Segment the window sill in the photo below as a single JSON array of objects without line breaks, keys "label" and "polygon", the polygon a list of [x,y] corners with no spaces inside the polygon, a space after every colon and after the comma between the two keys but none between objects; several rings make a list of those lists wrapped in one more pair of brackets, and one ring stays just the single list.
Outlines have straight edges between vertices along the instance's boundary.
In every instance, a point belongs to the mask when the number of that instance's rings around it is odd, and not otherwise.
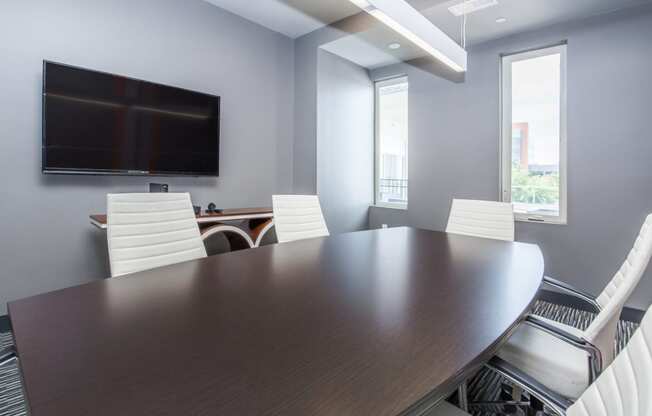
[{"label": "window sill", "polygon": [[515,213],[515,221],[522,222],[540,224],[565,225],[567,225],[567,221],[565,218],[557,217],[545,217],[529,216],[525,214],[521,214]]},{"label": "window sill", "polygon": [[370,207],[399,210],[405,210],[409,209],[407,204],[403,204],[381,203],[374,203],[376,204],[371,204]]}]

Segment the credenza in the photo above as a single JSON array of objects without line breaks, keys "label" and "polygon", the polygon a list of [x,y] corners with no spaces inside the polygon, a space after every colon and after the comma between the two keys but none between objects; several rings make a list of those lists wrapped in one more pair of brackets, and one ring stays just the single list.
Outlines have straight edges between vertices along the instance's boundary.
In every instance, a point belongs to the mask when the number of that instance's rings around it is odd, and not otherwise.
[{"label": "credenza", "polygon": [[[217,254],[211,248],[212,242],[219,240],[228,241],[230,251],[258,247],[267,241],[275,242],[275,237],[273,229],[273,212],[271,208],[237,208],[233,209],[225,209],[218,213],[202,213],[197,216],[197,220],[203,240],[207,247],[208,254]],[[107,216],[103,214],[89,215],[91,225],[103,230],[107,229]]]}]

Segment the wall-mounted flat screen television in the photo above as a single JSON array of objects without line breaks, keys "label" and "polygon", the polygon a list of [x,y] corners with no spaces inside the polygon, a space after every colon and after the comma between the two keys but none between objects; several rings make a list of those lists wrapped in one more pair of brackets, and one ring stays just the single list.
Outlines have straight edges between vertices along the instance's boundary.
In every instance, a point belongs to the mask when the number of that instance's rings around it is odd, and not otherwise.
[{"label": "wall-mounted flat screen television", "polygon": [[79,174],[197,176],[219,176],[220,108],[220,97],[135,79],[45,61],[43,71],[43,108],[42,169],[43,173]]}]

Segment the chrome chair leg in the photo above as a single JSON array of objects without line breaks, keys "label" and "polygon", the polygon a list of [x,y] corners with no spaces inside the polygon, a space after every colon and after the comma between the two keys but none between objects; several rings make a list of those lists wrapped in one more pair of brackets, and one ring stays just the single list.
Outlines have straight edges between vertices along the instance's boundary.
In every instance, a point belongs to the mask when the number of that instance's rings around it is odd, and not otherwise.
[{"label": "chrome chair leg", "polygon": [[3,365],[12,360],[16,357],[16,353],[14,347],[12,346],[10,347],[4,348],[4,349],[0,351],[0,366]]},{"label": "chrome chair leg", "polygon": [[508,401],[476,401],[469,404],[471,414],[472,413],[484,413],[504,415],[517,415],[521,416],[526,413],[529,409],[530,404],[529,401],[518,402]]},{"label": "chrome chair leg", "polygon": [[[514,386],[520,386],[516,392],[515,396],[522,396],[521,391],[527,392],[530,398],[527,403],[531,405],[536,401],[537,407],[547,407],[556,414],[562,416],[566,416],[566,410],[573,404],[570,400],[551,390],[507,362],[497,357],[493,357],[486,366],[502,376]],[[512,394],[512,399],[510,404],[517,406],[524,404],[524,402],[514,400],[514,394]],[[539,410],[530,407],[530,412]],[[476,404],[483,405],[489,404],[485,402]],[[474,401],[471,407],[477,406]]]},{"label": "chrome chair leg", "polygon": [[468,398],[467,383],[465,380],[458,388],[458,394],[459,406],[461,410],[468,413],[469,408],[468,403]]}]

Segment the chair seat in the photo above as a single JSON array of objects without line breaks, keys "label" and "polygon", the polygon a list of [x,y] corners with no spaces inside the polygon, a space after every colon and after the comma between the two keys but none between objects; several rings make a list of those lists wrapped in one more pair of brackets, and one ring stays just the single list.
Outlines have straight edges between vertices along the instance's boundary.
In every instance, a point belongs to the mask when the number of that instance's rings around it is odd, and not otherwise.
[{"label": "chair seat", "polygon": [[[527,324],[522,324],[496,355],[514,366],[520,370],[552,390],[570,399],[576,399],[585,391],[589,384],[588,354],[582,350],[574,347],[550,334]],[[582,336],[582,330],[544,318],[539,318],[576,336]]]},{"label": "chair seat", "polygon": [[471,416],[465,412],[451,404],[445,401],[443,401],[435,407],[426,412],[423,416]]}]

